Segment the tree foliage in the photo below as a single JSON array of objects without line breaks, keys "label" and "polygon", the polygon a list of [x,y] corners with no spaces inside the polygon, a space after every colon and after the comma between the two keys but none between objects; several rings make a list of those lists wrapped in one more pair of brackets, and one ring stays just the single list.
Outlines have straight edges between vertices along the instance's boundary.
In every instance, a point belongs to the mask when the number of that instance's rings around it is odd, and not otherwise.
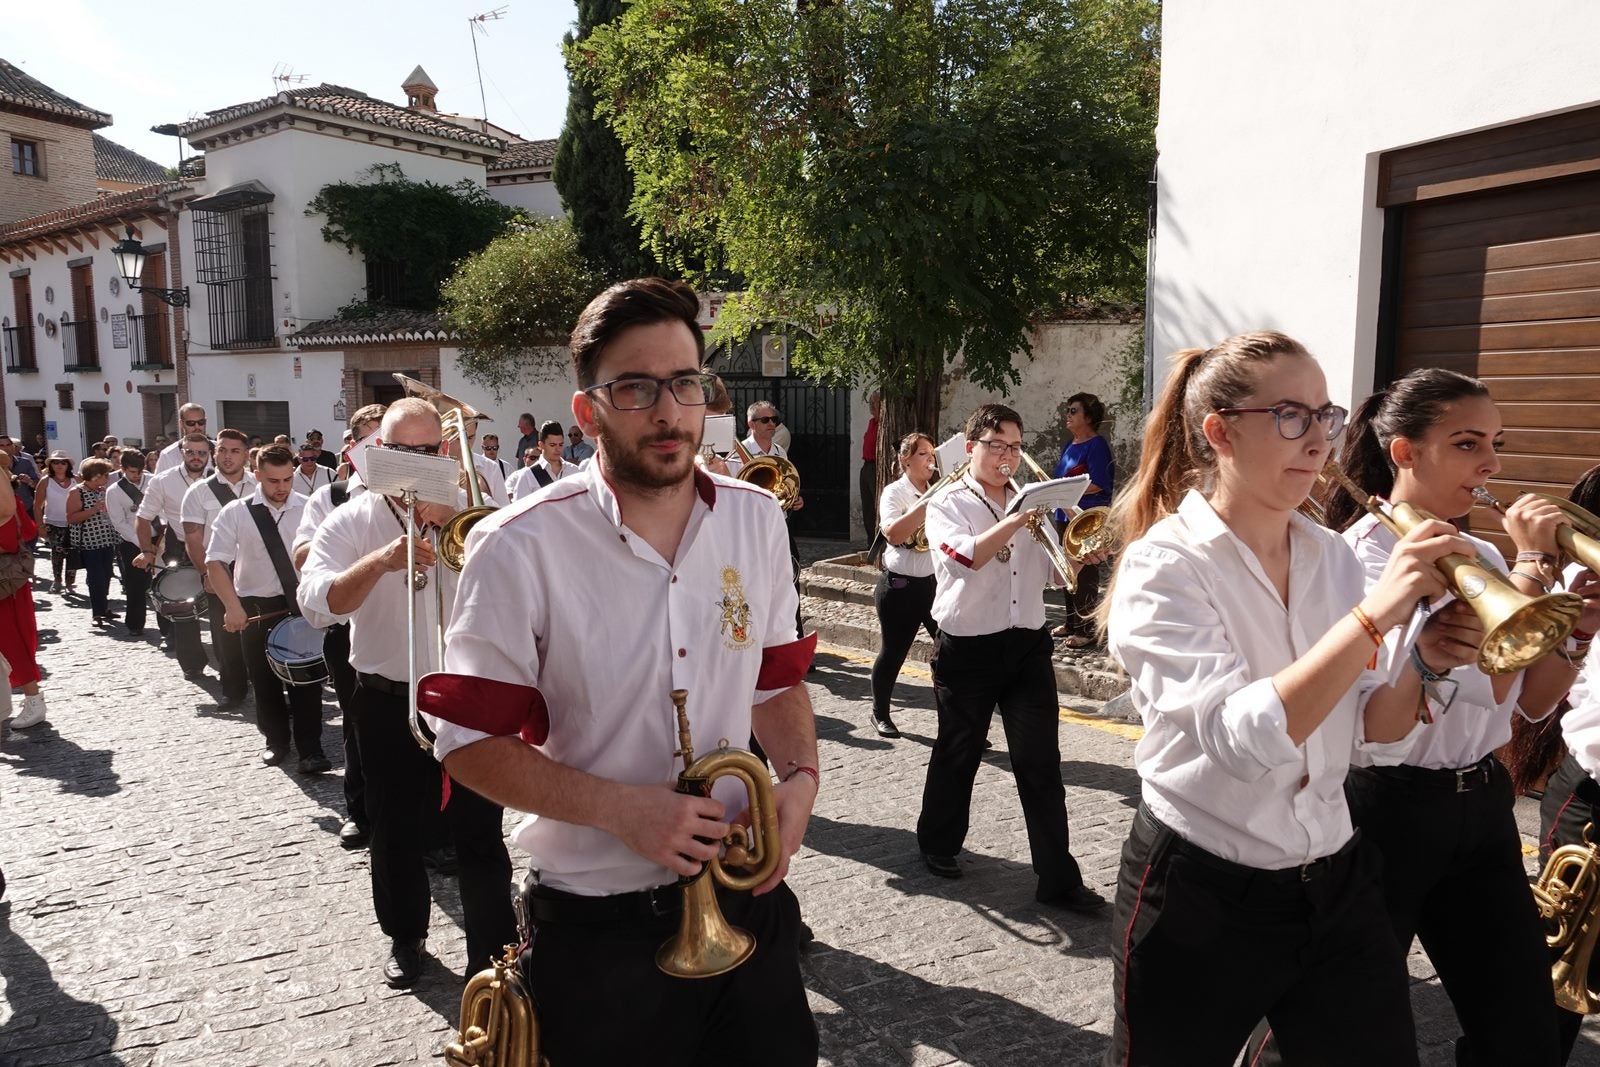
[{"label": "tree foliage", "polygon": [[400,267],[399,284],[389,301],[393,306],[430,310],[438,307],[440,286],[461,259],[484,248],[522,213],[493,199],[483,188],[466,179],[452,185],[408,179],[398,164],[375,164],[363,173],[364,181],[333,183],[323,187],[305,208],[308,216],[325,215],[321,232],[324,239],[375,261]]},{"label": "tree foliage", "polygon": [[698,281],[719,272],[739,275],[742,291],[722,313],[732,329],[789,323],[797,367],[825,381],[876,380],[886,389],[885,440],[909,428],[934,429],[942,368],[959,353],[972,380],[997,391],[1021,382],[1012,357],[1025,352],[1035,316],[1075,296],[1136,295],[1143,278],[1145,184],[1153,158],[1158,7],[1150,0],[634,0],[620,19],[597,29],[571,53],[626,149],[635,184],[632,208],[656,257]]},{"label": "tree foliage", "polygon": [[[623,149],[614,132],[595,115],[596,99],[590,85],[575,76],[569,62],[569,94],[566,118],[554,158],[553,179],[578,235],[579,248],[588,260],[612,281],[654,273],[658,269],[651,255],[644,249],[639,224],[627,214],[634,187]],[[621,13],[622,0],[579,0],[576,33],[564,37],[564,48],[569,58],[595,27],[614,21]]]},{"label": "tree foliage", "polygon": [[528,372],[552,376],[565,370],[557,346],[564,343],[584,305],[603,287],[603,281],[582,256],[575,231],[566,220],[533,222],[491,242],[485,249],[463,261],[441,290],[444,323],[462,335],[470,347],[457,360],[467,376],[503,398]]}]

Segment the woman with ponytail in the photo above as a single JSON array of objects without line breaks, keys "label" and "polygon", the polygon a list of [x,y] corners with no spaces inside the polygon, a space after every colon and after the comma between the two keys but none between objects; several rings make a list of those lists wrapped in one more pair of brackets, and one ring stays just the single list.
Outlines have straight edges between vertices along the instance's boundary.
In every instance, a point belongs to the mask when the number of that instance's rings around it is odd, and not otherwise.
[{"label": "woman with ponytail", "polygon": [[[1463,1028],[1456,1063],[1542,1065],[1560,1063],[1548,958],[1541,924],[1527,886],[1510,777],[1493,753],[1511,740],[1514,715],[1535,722],[1550,714],[1577,676],[1570,651],[1550,655],[1520,673],[1488,676],[1475,665],[1484,627],[1464,601],[1454,600],[1434,608],[1413,645],[1404,646],[1397,634],[1387,639],[1379,657],[1379,674],[1419,676],[1424,683],[1423,727],[1403,763],[1379,767],[1359,752],[1345,789],[1354,823],[1383,855],[1385,897],[1397,940],[1407,947],[1415,934],[1428,954]],[[1455,520],[1473,507],[1473,491],[1501,471],[1502,418],[1483,383],[1440,367],[1413,371],[1362,404],[1347,433],[1345,472],[1369,494]],[[1513,568],[1488,541],[1468,536],[1475,552],[1500,565],[1518,590],[1537,597],[1559,584],[1557,530],[1565,520],[1558,506],[1529,496],[1510,505],[1503,524],[1517,551]],[[1364,566],[1368,589],[1379,589],[1397,539],[1342,488],[1329,497],[1324,511]],[[1587,581],[1574,590],[1588,597],[1579,631],[1600,628],[1600,587]]]},{"label": "woman with ponytail", "polygon": [[1115,1023],[1107,1065],[1231,1065],[1260,1017],[1272,1021],[1288,1062],[1410,1066],[1417,1062],[1404,956],[1385,914],[1377,856],[1353,832],[1342,789],[1352,751],[1363,751],[1378,763],[1398,763],[1414,741],[1420,682],[1413,673],[1388,684],[1366,668],[1384,634],[1406,620],[1418,599],[1444,593],[1438,557],[1469,549],[1446,522],[1424,522],[1400,543],[1379,586],[1365,593],[1361,566],[1338,536],[1297,513],[1327,461],[1346,414],[1330,402],[1322,370],[1299,343],[1279,333],[1260,331],[1178,354],[1149,421],[1138,474],[1116,507],[1125,544],[1107,600],[1109,648],[1125,667],[1147,732],[1135,752],[1143,796],[1122,854],[1113,934]]}]

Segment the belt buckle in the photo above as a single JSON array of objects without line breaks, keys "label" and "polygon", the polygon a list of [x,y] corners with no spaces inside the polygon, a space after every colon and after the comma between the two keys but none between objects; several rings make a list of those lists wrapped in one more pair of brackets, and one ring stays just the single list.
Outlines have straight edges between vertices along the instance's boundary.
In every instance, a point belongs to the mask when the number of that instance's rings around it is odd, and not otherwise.
[{"label": "belt buckle", "polygon": [[1467,775],[1474,772],[1477,767],[1464,769],[1456,769],[1454,772],[1456,779],[1456,793],[1463,793],[1468,791],[1467,780]]},{"label": "belt buckle", "polygon": [[651,914],[656,917],[664,917],[670,915],[673,909],[665,902],[665,894],[658,896],[661,891],[676,888],[675,883],[651,888],[646,895]]},{"label": "belt buckle", "polygon": [[1300,881],[1303,883],[1309,883],[1315,877],[1314,868],[1319,861],[1314,861],[1300,865]]}]

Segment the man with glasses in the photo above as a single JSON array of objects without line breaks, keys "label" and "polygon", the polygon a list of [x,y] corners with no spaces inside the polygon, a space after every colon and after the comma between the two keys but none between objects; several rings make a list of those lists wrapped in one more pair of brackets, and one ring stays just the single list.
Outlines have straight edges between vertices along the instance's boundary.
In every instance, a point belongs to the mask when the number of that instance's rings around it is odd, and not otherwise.
[{"label": "man with glasses", "polygon": [[[421,972],[430,908],[430,887],[424,860],[429,810],[439,807],[439,765],[419,747],[409,730],[408,648],[415,644],[419,672],[436,670],[437,595],[441,588],[446,619],[455,600],[456,574],[435,562],[434,551],[425,536],[415,539],[417,578],[407,571],[406,516],[401,501],[368,491],[331,510],[313,535],[301,572],[298,602],[314,624],[350,621],[350,660],[358,680],[350,704],[364,777],[373,901],[380,929],[391,940],[383,976],[392,988],[413,986]],[[465,971],[470,975],[488,964],[516,934],[509,893],[510,862],[501,833],[502,809],[459,783],[452,783],[445,818],[456,850],[468,954]],[[377,435],[384,449],[438,455],[441,447],[441,418],[431,404],[416,397],[389,404]],[[424,502],[417,507],[418,527],[442,526],[457,509]],[[417,632],[407,633],[408,599],[414,601]]]},{"label": "man with glasses", "polygon": [[567,430],[568,444],[562,448],[562,459],[575,466],[580,465],[595,454],[594,446],[586,441],[582,428],[575,424]]},{"label": "man with glasses", "polygon": [[506,494],[505,477],[498,465],[489,458],[475,450],[475,442],[479,424],[475,419],[465,421],[467,439],[465,445],[467,453],[471,458],[474,469],[481,478],[484,502],[496,506],[503,506],[510,502]]},{"label": "man with glasses", "polygon": [[304,446],[317,452],[317,462],[331,471],[336,470],[339,464],[339,458],[335,453],[324,448],[324,435],[319,429],[311,429],[306,432]]},{"label": "man with glasses", "polygon": [[177,439],[162,449],[155,473],[159,475],[168,470],[183,466],[184,460],[181,451],[188,436],[197,433],[206,436],[207,424],[207,415],[202,405],[190,402],[181,406],[178,413],[180,424]]},{"label": "man with glasses", "polygon": [[747,407],[747,423],[749,434],[743,442],[744,446],[753,458],[770,455],[779,458],[788,459],[786,450],[774,440],[776,432],[783,419],[774,405],[765,401],[757,401]]},{"label": "man with glasses", "polygon": [[[195,432],[179,440],[179,466],[160,471],[146,480],[145,490],[137,512],[135,529],[140,551],[132,560],[132,565],[142,569],[191,565],[183,532],[182,511],[184,497],[189,488],[203,480],[210,468],[213,444],[202,432]],[[172,619],[157,612],[157,625],[167,642],[168,650],[175,655],[185,678],[197,679],[203,674],[207,661],[196,618]]]},{"label": "man with glasses", "polygon": [[498,434],[483,434],[482,441],[482,455],[497,468],[503,481],[514,471],[508,468],[506,461],[500,458],[500,446]]},{"label": "man with glasses", "polygon": [[[535,745],[502,725],[491,733],[441,722],[435,748],[453,779],[530,814],[515,833],[534,870],[524,896],[535,933],[521,964],[540,1010],[543,1047],[553,1063],[638,1063],[654,1058],[660,1049],[757,1049],[768,1067],[816,1063],[818,1045],[798,965],[799,904],[782,879],[805,831],[818,788],[814,722],[803,679],[816,638],[797,641],[791,626],[796,599],[786,562],[783,517],[771,495],[695,466],[714,377],[703,372],[698,298],[683,284],[650,277],[616,284],[589,303],[570,338],[578,388],[571,403],[578,423],[601,443],[594,463],[538,494],[535,503],[495,513],[473,530],[445,658],[453,677],[508,683],[521,699],[547,706],[552,730]],[[726,975],[697,982],[659,972],[654,953],[681,921],[680,876],[697,875],[745,804],[744,787],[722,779],[709,797],[676,792],[673,689],[685,689],[693,740],[706,752],[720,740],[758,737],[782,780],[773,790],[781,843],[778,868],[754,893],[720,893],[729,921],[755,934],[754,956]],[[624,998],[596,997],[600,988],[628,989]]]},{"label": "man with glasses", "polygon": [[1070,850],[1060,760],[1056,688],[1051,656],[1053,644],[1045,626],[1043,590],[1056,573],[1044,548],[1026,529],[1027,512],[1006,516],[1022,448],[1022,418],[1008,406],[987,403],[970,415],[965,428],[970,465],[966,475],[928,502],[925,527],[938,582],[932,613],[940,628],[932,663],[939,728],[929,760],[917,836],[924,864],[936,877],[959,878],[963,874],[957,859],[968,828],[971,794],[994,710],[999,708],[1027,831],[1039,903],[1089,913],[1105,906],[1106,901],[1086,886]]}]

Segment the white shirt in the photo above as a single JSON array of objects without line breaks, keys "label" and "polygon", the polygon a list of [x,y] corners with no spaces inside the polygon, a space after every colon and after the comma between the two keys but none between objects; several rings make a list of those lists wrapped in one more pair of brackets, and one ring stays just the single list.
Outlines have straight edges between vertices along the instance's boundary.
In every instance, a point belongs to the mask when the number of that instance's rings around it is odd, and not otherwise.
[{"label": "white shirt", "polygon": [[136,516],[152,522],[158,519],[171,528],[180,539],[183,532],[181,514],[185,495],[188,489],[202,480],[204,475],[191,480],[185,467],[180,466],[162,471],[153,476],[147,476],[143,483],[145,494]]},{"label": "white shirt", "polygon": [[[1561,719],[1560,728],[1567,747],[1581,767],[1593,778],[1600,780],[1600,669],[1596,665],[1600,660],[1600,653],[1591,651],[1567,695],[1571,708]],[[1571,564],[1564,573],[1564,586],[1570,590],[1582,568],[1582,564]],[[1565,647],[1571,652],[1572,644],[1570,638]]]},{"label": "white shirt", "polygon": [[215,473],[191,485],[184,494],[182,505],[181,518],[184,523],[194,523],[202,526],[202,544],[206,543],[213,523],[224,505],[212,488],[212,483],[220,485],[229,492],[235,500],[247,497],[256,489],[255,477],[247,470],[242,472],[238,482],[230,483],[219,473]]},{"label": "white shirt", "polygon": [[[309,545],[317,530],[337,505],[333,501],[330,482],[320,488],[308,498],[303,511],[299,527],[294,536],[292,551],[297,553],[302,546]],[[367,491],[358,473],[352,472],[346,483],[350,501]]]},{"label": "white shirt", "polygon": [[[107,510],[107,515],[119,537],[137,546],[138,540],[135,525],[138,507],[126,489],[131,488],[143,493],[150,480],[141,475],[140,485],[135,486],[129,479],[119,479],[119,484],[107,486],[105,499]],[[124,482],[127,488],[122,487]]]},{"label": "white shirt", "polygon": [[532,472],[532,466],[525,466],[514,472],[506,483],[506,489],[510,499],[514,501],[535,491],[540,488],[540,484]]},{"label": "white shirt", "polygon": [[[1504,701],[1494,700],[1491,678],[1472,663],[1452,669],[1448,675],[1458,688],[1447,712],[1437,701],[1431,702],[1434,721],[1417,731],[1417,740],[1404,762],[1409,765],[1438,769],[1468,768],[1512,739],[1511,715],[1521,691],[1524,676],[1519,671]],[[1373,515],[1365,515],[1342,535],[1364,566],[1367,590],[1376,585],[1398,540]],[[1393,677],[1395,658],[1410,656],[1410,646],[1399,648],[1403,626],[1388,633],[1378,659],[1377,673],[1382,679]],[[1503,554],[1491,543],[1462,532],[1484,557],[1505,571]],[[1455,600],[1449,596],[1431,606],[1435,612]],[[1368,762],[1363,753],[1355,762],[1362,765]]]},{"label": "white shirt", "polygon": [[309,498],[319,488],[329,484],[334,480],[334,471],[317,463],[309,476],[304,473],[302,466],[297,466],[294,473],[292,483],[293,492],[301,496]]},{"label": "white shirt", "polygon": [[[695,752],[709,752],[723,739],[742,749],[750,737],[751,707],[802,680],[812,642],[795,640],[796,603],[784,516],[769,493],[697,470],[698,494],[673,563],[669,563],[625,524],[619,502],[597,471],[591,469],[484,519],[469,536],[456,613],[447,638],[446,664],[449,671],[539,687],[549,708],[550,732],[542,753],[558,762],[613,781],[670,785],[681,770],[670,691],[685,688]],[[514,835],[547,885],[588,896],[626,892],[672,882],[675,876],[600,830],[530,815]],[[439,759],[488,735],[440,722],[434,749]],[[744,787],[724,778],[713,791],[733,815],[743,808]],[[764,664],[782,679],[773,690],[757,688]],[[594,640],[597,625],[608,638]]]},{"label": "white shirt", "polygon": [[504,507],[510,501],[506,494],[505,478],[498,464],[477,453],[472,453],[476,470],[483,476],[488,489],[484,502]]},{"label": "white shirt", "polygon": [[[937,586],[932,613],[942,632],[957,636],[974,636],[998,633],[1010,628],[1037,629],[1045,624],[1043,593],[1046,584],[1056,577],[1048,554],[1024,527],[1009,540],[1010,558],[1002,562],[998,554],[979,570],[971,567],[976,537],[998,523],[1005,510],[983,496],[984,489],[968,474],[929,501],[924,517]],[[1013,495],[1008,486],[1007,500]]]},{"label": "white shirt", "polygon": [[1123,551],[1110,608],[1109,649],[1130,674],[1132,699],[1147,729],[1134,754],[1144,801],[1154,814],[1187,840],[1224,859],[1261,869],[1294,867],[1337,852],[1353,833],[1343,788],[1352,752],[1359,745],[1380,765],[1402,761],[1418,733],[1388,745],[1364,741],[1361,709],[1380,683],[1376,672],[1366,671],[1300,747],[1290,740],[1283,706],[1271,677],[1302,656],[1361,599],[1366,582],[1361,564],[1339,536],[1298,515],[1291,516],[1289,602],[1285,605],[1255,556],[1196,491],[1188,492],[1177,510]]},{"label": "white shirt", "polygon": [[311,539],[309,552],[301,571],[299,602],[308,619],[318,626],[350,620],[351,624],[351,666],[356,670],[400,682],[407,681],[407,599],[415,599],[418,675],[438,669],[436,653],[437,583],[443,583],[445,616],[450,614],[456,587],[456,573],[437,564],[428,571],[428,587],[415,592],[404,570],[387,573],[379,578],[362,604],[352,614],[338,615],[328,606],[328,595],[335,580],[370,553],[387,546],[404,533],[404,511],[396,504],[392,512],[387,498],[367,491],[342,506],[333,508]]},{"label": "white shirt", "polygon": [[778,458],[787,458],[787,451],[777,442],[776,435],[770,449],[762,450],[756,442],[754,434],[744,439],[743,445],[752,458],[756,458],[769,455]]},{"label": "white shirt", "polygon": [[249,506],[257,503],[267,508],[284,549],[288,554],[307,499],[291,491],[285,504],[277,508],[270,504],[258,486],[253,494],[238,499],[220,509],[211,527],[206,547],[206,560],[234,565],[233,584],[240,597],[276,597],[285,593]]},{"label": "white shirt", "polygon": [[[878,529],[882,530],[909,512],[915,505],[921,494],[906,476],[901,477],[886,485],[880,497]],[[887,570],[899,575],[910,577],[925,577],[935,574],[931,540],[930,551],[919,552],[906,548],[901,544],[887,543],[884,553],[884,565]]]},{"label": "white shirt", "polygon": [[576,474],[578,470],[577,465],[563,460],[559,470],[554,470],[545,457],[542,456],[536,460],[532,466],[540,468],[550,477],[553,482]]},{"label": "white shirt", "polygon": [[[183,463],[181,452],[183,442],[181,438],[163,448],[158,457],[155,473],[159,474],[176,467],[181,467]],[[212,471],[212,465],[208,460],[206,471],[207,475]]]},{"label": "white shirt", "polygon": [[44,478],[41,483],[45,494],[45,524],[61,527],[69,526],[67,515],[67,504],[71,491],[81,483],[73,475],[64,486],[49,477]]}]

